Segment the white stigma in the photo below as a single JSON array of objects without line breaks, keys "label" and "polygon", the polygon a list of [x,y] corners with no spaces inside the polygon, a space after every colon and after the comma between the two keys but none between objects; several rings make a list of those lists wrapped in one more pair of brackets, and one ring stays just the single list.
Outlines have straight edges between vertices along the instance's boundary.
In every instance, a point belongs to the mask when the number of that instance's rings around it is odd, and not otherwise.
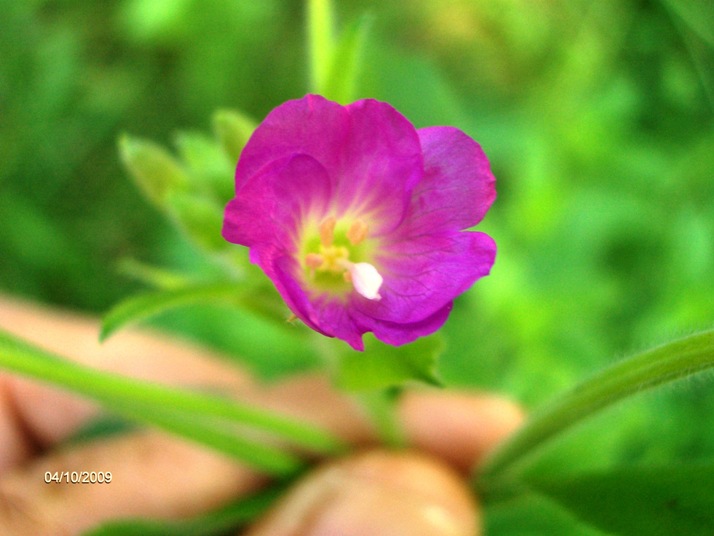
[{"label": "white stigma", "polygon": [[383,278],[374,266],[364,261],[359,263],[350,263],[348,267],[351,281],[355,290],[362,296],[370,300],[381,300],[379,290],[383,282]]}]

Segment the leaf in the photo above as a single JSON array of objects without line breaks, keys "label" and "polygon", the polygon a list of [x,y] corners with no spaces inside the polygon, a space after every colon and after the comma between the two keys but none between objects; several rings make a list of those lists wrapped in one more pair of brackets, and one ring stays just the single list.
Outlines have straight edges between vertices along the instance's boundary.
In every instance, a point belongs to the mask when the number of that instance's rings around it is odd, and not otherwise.
[{"label": "leaf", "polygon": [[332,56],[330,67],[325,80],[323,96],[346,105],[354,99],[354,88],[360,68],[360,62],[367,34],[371,25],[372,17],[363,15],[342,33]]},{"label": "leaf", "polygon": [[129,257],[121,258],[117,265],[117,270],[119,274],[133,279],[155,288],[164,289],[176,289],[185,287],[193,282],[190,276],[163,268],[151,265]]},{"label": "leaf", "polygon": [[83,536],[218,536],[233,532],[239,527],[253,520],[264,513],[285,491],[292,479],[284,482],[280,482],[249,497],[241,499],[215,511],[189,519],[180,521],[163,521],[143,519],[127,519],[115,521],[110,521],[96,528],[85,533]]},{"label": "leaf", "polygon": [[118,435],[123,435],[129,432],[135,431],[137,428],[136,424],[124,418],[121,418],[115,415],[104,415],[91,421],[84,425],[63,441],[63,445],[71,445],[89,442],[102,438]]},{"label": "leaf", "polygon": [[578,536],[611,536],[610,532],[604,532],[575,517],[570,511],[548,497],[529,491],[511,498],[507,501],[492,504],[486,500],[485,505],[484,534],[493,535],[522,536],[559,535]]},{"label": "leaf", "polygon": [[192,286],[176,289],[153,291],[133,296],[121,302],[112,308],[103,318],[100,336],[101,341],[105,340],[120,328],[128,324],[140,321],[172,309],[190,304],[222,299],[236,299],[238,294],[238,288],[235,283],[219,282]]},{"label": "leaf", "polygon": [[714,4],[709,0],[665,0],[664,3],[669,9],[682,19],[689,28],[696,33],[711,46],[714,47],[714,28],[711,23],[714,18]]},{"label": "leaf", "polygon": [[618,468],[610,471],[585,474],[566,478],[539,479],[529,476],[528,482],[532,487],[555,500],[588,522],[603,530],[629,536],[666,536],[680,534],[690,536],[709,536],[714,534],[714,510],[711,505],[714,494],[714,462],[658,467],[634,467]]},{"label": "leaf", "polygon": [[422,338],[413,343],[399,347],[388,346],[371,336],[365,336],[365,352],[357,352],[344,349],[339,356],[337,378],[338,385],[345,390],[356,391],[377,390],[401,385],[410,380],[414,380],[434,385],[442,385],[435,372],[438,357],[444,349],[443,338],[439,334]]}]

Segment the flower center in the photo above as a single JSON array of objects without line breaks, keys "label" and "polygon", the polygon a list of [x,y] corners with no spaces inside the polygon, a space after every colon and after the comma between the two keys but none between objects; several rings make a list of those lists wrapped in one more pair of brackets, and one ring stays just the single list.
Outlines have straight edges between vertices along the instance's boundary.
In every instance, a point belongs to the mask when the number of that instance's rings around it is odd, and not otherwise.
[{"label": "flower center", "polygon": [[[379,290],[383,282],[383,278],[372,264],[365,262],[353,262],[352,259],[359,258],[361,247],[368,235],[368,226],[360,219],[354,220],[345,231],[343,224],[338,227],[338,220],[333,216],[329,216],[322,221],[318,227],[319,242],[311,244],[303,259],[308,279],[326,290],[343,290],[346,283],[351,285],[361,296],[371,300],[381,300]],[[336,227],[340,232],[336,232]]]}]

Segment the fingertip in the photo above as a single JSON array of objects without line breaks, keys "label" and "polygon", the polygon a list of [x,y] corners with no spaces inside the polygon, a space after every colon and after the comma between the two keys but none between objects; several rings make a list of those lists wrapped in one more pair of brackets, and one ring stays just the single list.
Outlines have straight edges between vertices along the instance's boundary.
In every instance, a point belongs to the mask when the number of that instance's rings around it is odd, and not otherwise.
[{"label": "fingertip", "polygon": [[374,450],[330,463],[310,475],[284,497],[270,514],[249,532],[249,536],[327,536],[331,535],[352,536],[371,534],[389,535],[406,534],[413,536],[472,536],[479,533],[480,515],[477,504],[462,478],[450,467],[438,460],[413,452],[394,452]]},{"label": "fingertip", "polygon": [[413,391],[405,394],[400,403],[399,411],[407,437],[411,445],[420,450],[445,459],[464,472],[468,472],[481,462],[485,455],[519,427],[523,422],[525,415],[521,407],[506,398],[485,394],[471,394],[449,391]]}]

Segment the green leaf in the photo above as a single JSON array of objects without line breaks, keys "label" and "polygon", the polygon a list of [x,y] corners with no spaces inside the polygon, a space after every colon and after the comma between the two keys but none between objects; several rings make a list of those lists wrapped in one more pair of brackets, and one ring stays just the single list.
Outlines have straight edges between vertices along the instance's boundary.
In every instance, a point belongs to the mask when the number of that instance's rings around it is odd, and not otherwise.
[{"label": "green leaf", "polygon": [[240,155],[248,140],[257,126],[254,120],[237,111],[224,109],[215,112],[212,120],[214,132],[229,160],[234,164],[238,161]]},{"label": "green leaf", "polygon": [[480,485],[483,492],[507,482],[511,473],[548,441],[593,415],[624,399],[660,385],[674,381],[714,367],[714,330],[708,330],[661,345],[614,364],[562,395],[532,415],[525,425],[493,451],[480,468]]},{"label": "green leaf", "polygon": [[105,340],[120,328],[132,323],[140,321],[172,309],[195,303],[208,302],[218,299],[236,300],[239,293],[239,287],[233,282],[221,282],[189,286],[177,289],[162,290],[149,292],[133,296],[121,302],[112,308],[103,318],[100,336],[100,340]]},{"label": "green leaf", "polygon": [[485,502],[484,534],[491,535],[524,536],[560,535],[577,536],[611,536],[610,532],[604,532],[584,522],[554,500],[531,491],[526,491],[505,501],[492,504],[489,500]]},{"label": "green leaf", "polygon": [[178,521],[164,521],[141,519],[128,519],[108,522],[96,528],[85,533],[84,536],[219,536],[236,531],[240,527],[252,521],[262,514],[283,494],[291,480],[275,484],[269,488],[253,495],[235,502],[218,510],[186,520]]},{"label": "green leaf", "polygon": [[414,380],[434,385],[442,385],[436,374],[437,359],[444,349],[443,339],[439,334],[422,338],[413,343],[399,347],[389,346],[369,335],[365,336],[365,352],[357,352],[350,350],[341,350],[338,359],[337,382],[341,388],[351,391],[364,391],[377,390],[401,385],[410,380]]},{"label": "green leaf", "polygon": [[156,288],[163,289],[178,289],[196,282],[190,276],[170,270],[145,263],[129,257],[120,260],[117,265],[117,269],[118,273]]},{"label": "green leaf", "polygon": [[205,536],[222,535],[235,530],[265,513],[284,492],[288,486],[295,479],[290,479],[273,485],[269,488],[244,499],[235,502],[218,510],[191,519],[180,521],[160,521],[139,519],[115,521],[106,524],[85,534],[87,536]]},{"label": "green leaf", "polygon": [[711,46],[714,47],[714,26],[711,24],[714,19],[714,4],[709,0],[664,0],[664,4],[673,12],[682,19],[683,22]]},{"label": "green leaf", "polygon": [[332,56],[330,68],[326,76],[323,95],[328,98],[347,105],[354,100],[354,89],[359,72],[361,59],[367,34],[371,25],[372,17],[363,15],[342,33]]},{"label": "green leaf", "polygon": [[566,478],[528,479],[528,483],[537,490],[549,496],[584,520],[605,531],[628,536],[667,536],[671,535],[706,536],[714,534],[714,510],[711,505],[714,494],[714,462],[661,467],[631,467],[614,469],[609,471],[579,475]]},{"label": "green leaf", "polygon": [[166,197],[169,193],[184,188],[188,182],[188,178],[185,172],[176,159],[161,146],[153,142],[132,137],[128,135],[122,135],[119,140],[119,153],[123,163],[139,188],[149,200],[159,208],[163,208]]},{"label": "green leaf", "polygon": [[124,435],[137,429],[137,424],[115,415],[103,415],[93,420],[92,420],[81,427],[70,436],[62,442],[65,445],[71,445],[90,442],[100,438],[106,438],[111,436]]}]

